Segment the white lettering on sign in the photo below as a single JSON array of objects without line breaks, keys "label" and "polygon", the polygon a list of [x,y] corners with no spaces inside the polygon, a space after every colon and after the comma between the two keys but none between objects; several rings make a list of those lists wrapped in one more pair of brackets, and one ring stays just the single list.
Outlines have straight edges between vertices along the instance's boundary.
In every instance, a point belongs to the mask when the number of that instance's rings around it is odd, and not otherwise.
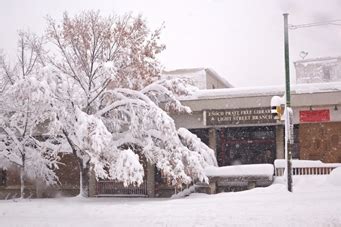
[{"label": "white lettering on sign", "polygon": [[276,121],[272,116],[270,107],[268,108],[258,108],[240,109],[218,110],[205,110],[204,116],[206,116],[205,121],[207,125],[222,125],[245,124],[249,124],[272,123],[276,123]]}]

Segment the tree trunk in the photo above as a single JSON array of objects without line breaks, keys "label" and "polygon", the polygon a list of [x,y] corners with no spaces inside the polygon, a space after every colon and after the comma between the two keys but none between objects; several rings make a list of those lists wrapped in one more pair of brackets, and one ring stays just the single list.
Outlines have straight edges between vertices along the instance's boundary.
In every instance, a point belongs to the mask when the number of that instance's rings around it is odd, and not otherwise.
[{"label": "tree trunk", "polygon": [[80,169],[80,196],[85,197],[89,197],[89,186],[90,170],[90,166],[89,162],[87,162],[84,164],[82,159],[79,159]]},{"label": "tree trunk", "polygon": [[20,166],[20,198],[22,198],[23,200],[24,196],[24,187],[25,189],[24,184],[24,177],[25,173],[24,166],[25,165]]},{"label": "tree trunk", "polygon": [[23,148],[24,151],[21,156],[22,165],[20,167],[20,198],[24,199],[24,190],[25,186],[24,188],[25,174],[25,160],[26,162],[25,148]]},{"label": "tree trunk", "polygon": [[85,162],[82,157],[79,157],[78,154],[77,150],[74,144],[70,138],[69,135],[66,130],[63,130],[63,134],[64,134],[68,142],[71,147],[72,151],[74,155],[78,160],[79,165],[80,177],[80,191],[79,195],[83,197],[89,197],[89,188],[90,168],[90,162],[88,161]]}]

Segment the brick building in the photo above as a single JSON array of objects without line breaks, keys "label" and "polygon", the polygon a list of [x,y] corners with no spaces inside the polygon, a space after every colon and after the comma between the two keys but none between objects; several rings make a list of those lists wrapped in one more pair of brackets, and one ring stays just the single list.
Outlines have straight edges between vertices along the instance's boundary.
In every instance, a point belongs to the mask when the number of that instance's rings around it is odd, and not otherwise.
[{"label": "brick building", "polygon": [[[271,87],[243,88],[235,88],[199,91],[192,97],[187,98],[181,101],[194,111],[191,115],[185,114],[173,116],[177,126],[187,128],[196,134],[216,152],[219,166],[237,164],[273,163],[275,159],[284,159],[284,122],[275,120],[270,111],[270,104],[272,96],[283,96],[285,87],[279,86]],[[320,160],[324,162],[341,162],[341,83],[322,83],[318,84],[304,84],[292,86],[291,98],[294,115],[294,149],[293,158],[299,159]]]}]

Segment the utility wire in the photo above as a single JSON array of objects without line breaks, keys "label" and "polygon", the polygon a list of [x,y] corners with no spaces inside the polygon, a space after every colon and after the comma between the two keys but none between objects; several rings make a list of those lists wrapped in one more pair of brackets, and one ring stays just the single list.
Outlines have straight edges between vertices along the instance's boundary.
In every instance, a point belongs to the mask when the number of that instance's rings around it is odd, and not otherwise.
[{"label": "utility wire", "polygon": [[288,28],[292,30],[303,28],[314,27],[319,26],[330,25],[341,26],[341,20],[329,20],[331,21],[326,21],[311,23],[305,24],[293,25],[289,25]]}]

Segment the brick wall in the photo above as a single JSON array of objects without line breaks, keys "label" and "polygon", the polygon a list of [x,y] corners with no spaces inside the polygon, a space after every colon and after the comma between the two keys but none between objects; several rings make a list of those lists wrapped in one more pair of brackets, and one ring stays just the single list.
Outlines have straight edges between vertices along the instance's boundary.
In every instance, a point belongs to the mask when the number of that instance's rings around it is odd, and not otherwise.
[{"label": "brick wall", "polygon": [[300,159],[309,160],[320,160],[327,163],[341,163],[341,122],[332,122],[328,123],[322,123],[304,124],[300,124],[299,132],[300,148]]}]

